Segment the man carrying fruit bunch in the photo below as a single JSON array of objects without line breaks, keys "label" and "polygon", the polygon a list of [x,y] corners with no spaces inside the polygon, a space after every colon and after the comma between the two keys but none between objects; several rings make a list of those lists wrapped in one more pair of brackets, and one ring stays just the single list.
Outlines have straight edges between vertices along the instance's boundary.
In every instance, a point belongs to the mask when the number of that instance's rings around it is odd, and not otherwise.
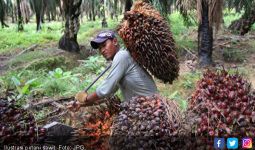
[{"label": "man carrying fruit bunch", "polygon": [[83,106],[90,106],[98,103],[100,100],[113,94],[119,89],[120,89],[125,101],[126,100],[130,100],[132,97],[139,96],[150,96],[157,93],[157,88],[153,79],[149,73],[144,69],[137,64],[126,49],[120,47],[120,46],[114,32],[107,30],[108,31],[103,31],[98,34],[91,42],[91,46],[95,49],[99,49],[99,51],[107,61],[112,61],[112,65],[109,73],[107,77],[96,90],[96,91],[90,94],[86,93],[87,92],[82,91],[76,94],[75,98],[77,101],[76,105],[73,106],[73,109],[77,110]]}]

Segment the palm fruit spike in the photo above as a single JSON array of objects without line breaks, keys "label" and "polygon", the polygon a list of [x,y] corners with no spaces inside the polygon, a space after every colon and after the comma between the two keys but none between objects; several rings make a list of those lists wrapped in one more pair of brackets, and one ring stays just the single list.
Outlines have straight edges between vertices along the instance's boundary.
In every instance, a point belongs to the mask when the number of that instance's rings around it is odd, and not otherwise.
[{"label": "palm fruit spike", "polygon": [[130,52],[132,57],[143,67],[147,70],[153,75],[164,82],[172,83],[173,80],[178,77],[179,67],[179,63],[177,57],[176,51],[175,42],[170,31],[168,24],[160,14],[160,13],[147,3],[140,1],[136,1],[131,10],[125,13],[122,23],[117,28],[118,33],[123,40],[127,48]]},{"label": "palm fruit spike", "polygon": [[135,97],[128,101],[123,102],[121,105],[121,111],[114,121],[112,127],[112,134],[110,140],[110,147],[112,150],[123,149],[169,149],[171,148],[170,144],[171,140],[169,140],[171,137],[176,136],[178,129],[180,125],[181,115],[178,105],[173,101],[168,100],[158,95],[154,95],[150,97],[138,96],[140,97]]},{"label": "palm fruit spike", "polygon": [[[222,70],[217,72],[208,71],[204,73],[203,77],[198,83],[197,88],[190,100],[187,114],[188,122],[192,122],[192,129],[194,129],[192,132],[198,137],[208,137],[207,141],[208,140],[213,141],[213,137],[254,137],[255,135],[255,124],[254,126],[255,118],[255,101],[253,93],[251,91],[251,87],[249,83],[238,73],[234,74],[229,74],[226,70]],[[207,145],[210,143],[200,143],[203,145]]]},{"label": "palm fruit spike", "polygon": [[8,100],[0,98],[0,146],[1,144],[0,149],[2,149],[1,145],[29,145],[33,144],[37,142],[38,135],[38,131],[40,135],[40,132],[37,127],[34,116],[29,112],[19,107],[14,100],[13,100],[9,102]]}]

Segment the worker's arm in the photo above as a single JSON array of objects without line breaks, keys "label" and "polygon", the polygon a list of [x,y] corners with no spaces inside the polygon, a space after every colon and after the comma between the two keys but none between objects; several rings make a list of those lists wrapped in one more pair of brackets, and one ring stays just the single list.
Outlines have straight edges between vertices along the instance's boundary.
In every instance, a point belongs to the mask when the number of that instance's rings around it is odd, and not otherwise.
[{"label": "worker's arm", "polygon": [[119,54],[115,56],[113,61],[110,73],[100,86],[95,90],[97,91],[87,96],[87,93],[85,92],[80,92],[82,93],[81,96],[77,96],[76,100],[80,101],[79,102],[77,107],[86,106],[96,105],[102,103],[104,98],[116,92],[118,88],[118,84],[121,79],[125,73],[128,67],[128,63],[127,58],[128,53],[124,52],[120,52]]},{"label": "worker's arm", "polygon": [[117,91],[119,87],[119,83],[120,81],[124,76],[127,70],[129,65],[128,54],[126,51],[119,51],[115,56],[113,60],[111,68],[109,73],[107,77],[102,83],[96,90],[96,93],[99,98],[103,98],[107,97],[111,95]]},{"label": "worker's arm", "polygon": [[85,92],[80,92],[82,93],[81,95],[83,96],[76,96],[78,100],[82,105],[83,106],[89,106],[99,104],[103,101],[103,98],[107,97],[112,94],[116,92],[118,89],[118,84],[121,79],[125,73],[128,64],[127,63],[126,54],[122,52],[120,52],[119,55],[115,56],[115,57],[112,64],[109,75],[107,77],[103,82],[96,90],[96,91],[91,94],[87,95],[87,93]]},{"label": "worker's arm", "polygon": [[121,79],[125,73],[125,72],[127,69],[128,65],[126,57],[127,57],[127,53],[122,51],[117,55],[115,57],[113,61],[110,73],[100,86],[95,90],[97,91],[93,93],[88,95],[84,101],[85,103],[81,106],[87,106],[96,105],[101,103],[105,100],[102,99],[116,92],[118,88],[118,84]]}]

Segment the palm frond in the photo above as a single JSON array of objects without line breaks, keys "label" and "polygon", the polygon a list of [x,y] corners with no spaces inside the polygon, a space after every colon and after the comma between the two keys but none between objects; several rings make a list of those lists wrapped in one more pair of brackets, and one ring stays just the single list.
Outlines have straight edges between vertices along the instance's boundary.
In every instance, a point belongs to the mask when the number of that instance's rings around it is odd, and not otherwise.
[{"label": "palm frond", "polygon": [[5,14],[5,9],[4,11],[5,6],[4,8],[5,3],[4,0],[0,0],[0,17],[1,19],[4,18]]}]

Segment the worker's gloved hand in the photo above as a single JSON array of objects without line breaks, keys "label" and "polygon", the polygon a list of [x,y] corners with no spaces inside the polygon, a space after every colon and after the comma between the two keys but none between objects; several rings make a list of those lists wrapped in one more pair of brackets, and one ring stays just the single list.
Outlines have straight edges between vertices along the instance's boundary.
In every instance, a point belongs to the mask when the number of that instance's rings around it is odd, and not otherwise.
[{"label": "worker's gloved hand", "polygon": [[83,104],[86,103],[87,96],[88,96],[87,92],[81,91],[82,92],[78,92],[75,97],[75,101],[76,99],[79,103]]},{"label": "worker's gloved hand", "polygon": [[87,102],[86,101],[88,94],[86,92],[82,91],[80,92],[78,92],[75,96],[75,101],[70,102],[67,107],[68,109],[74,112],[78,111],[82,105],[83,105]]},{"label": "worker's gloved hand", "polygon": [[67,108],[72,111],[75,112],[76,112],[80,109],[81,105],[78,101],[73,101],[69,103],[68,102]]}]

